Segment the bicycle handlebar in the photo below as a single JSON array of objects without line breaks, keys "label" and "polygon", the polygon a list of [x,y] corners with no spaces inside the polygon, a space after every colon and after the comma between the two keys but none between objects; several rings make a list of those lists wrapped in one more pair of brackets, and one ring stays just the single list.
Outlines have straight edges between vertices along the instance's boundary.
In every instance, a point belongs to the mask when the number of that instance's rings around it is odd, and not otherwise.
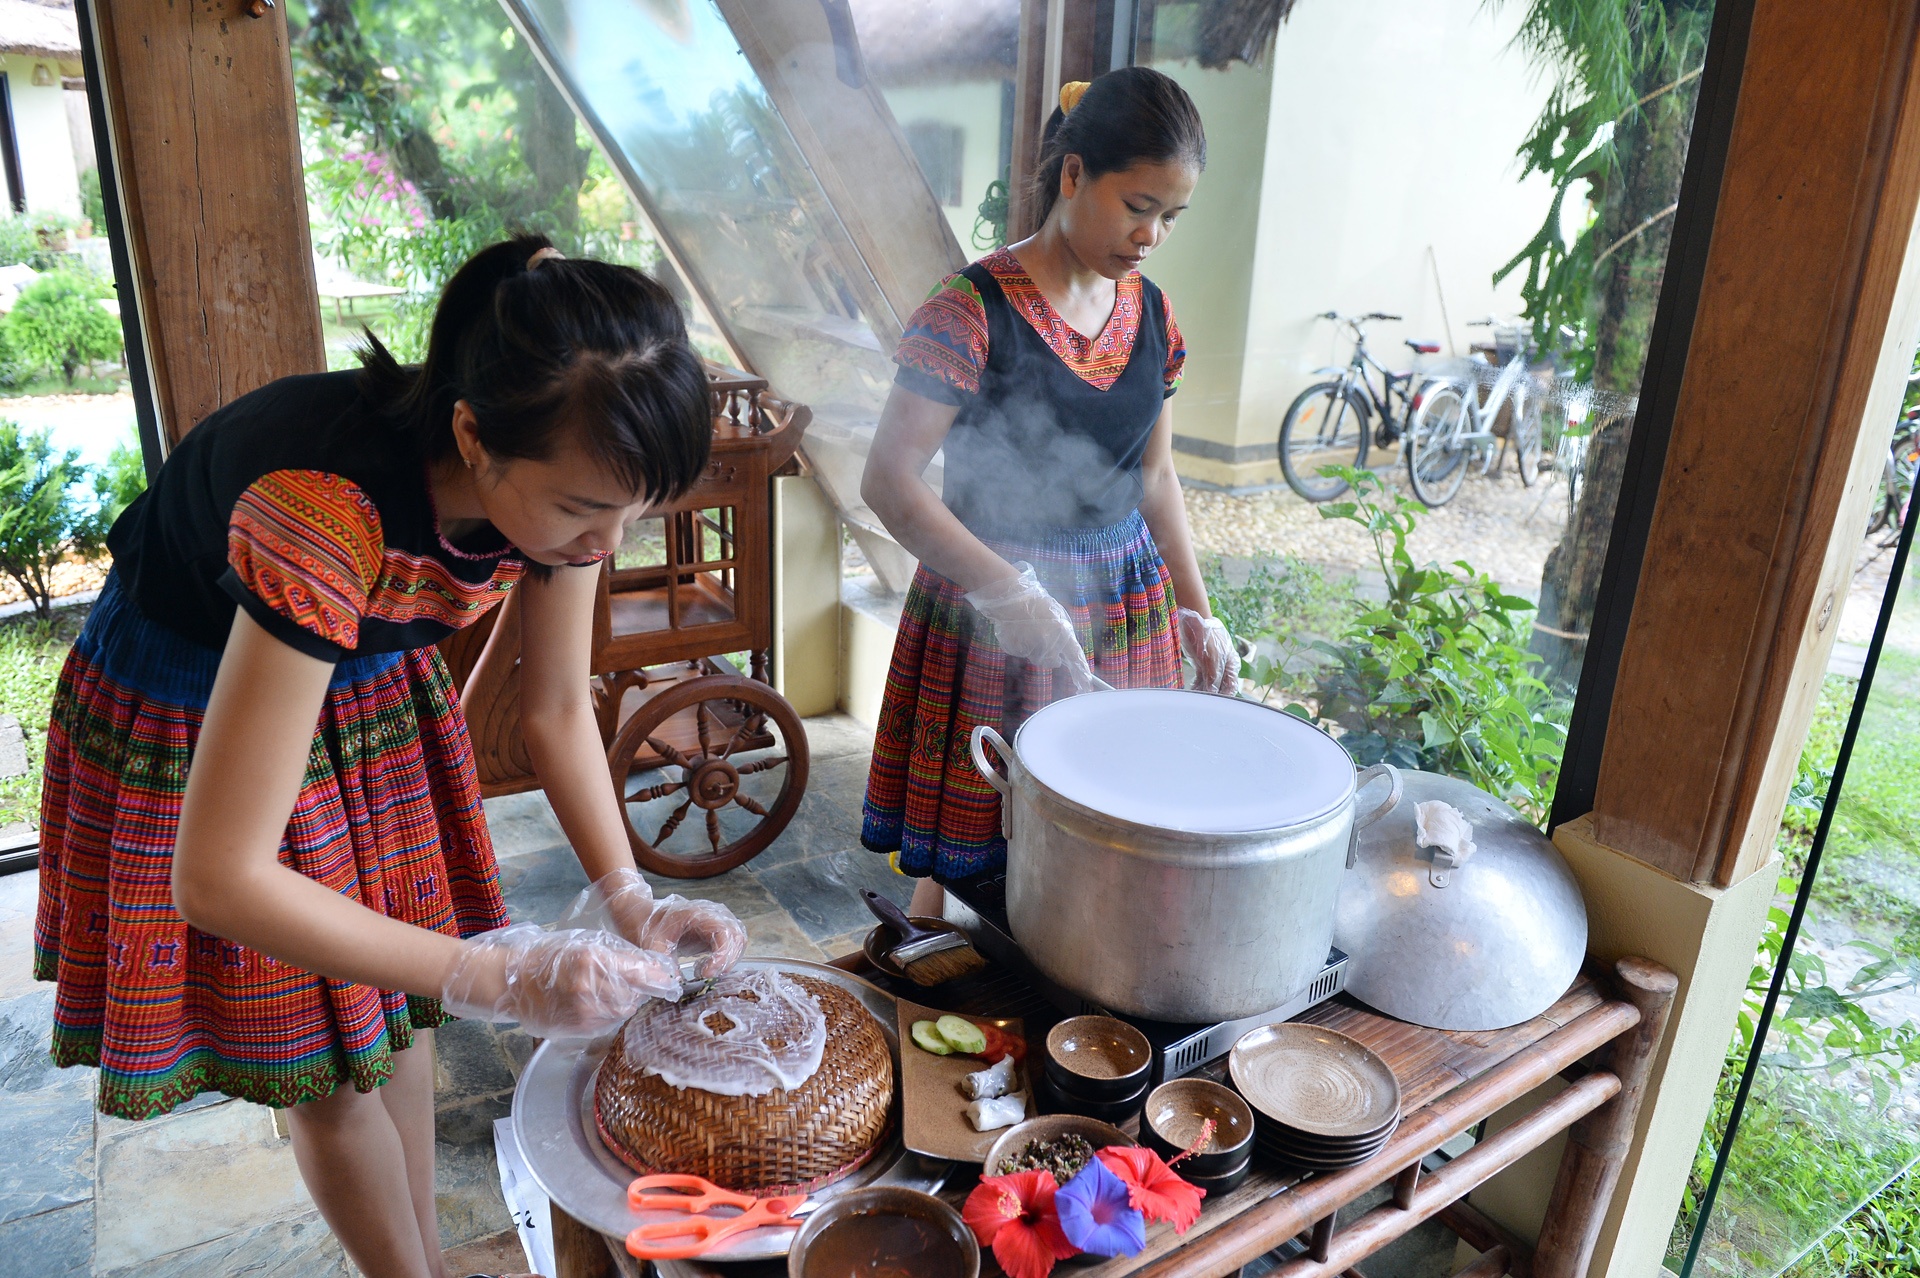
[{"label": "bicycle handlebar", "polygon": [[1352,324],[1371,322],[1399,322],[1403,320],[1403,316],[1378,311],[1359,316],[1345,316],[1330,310],[1316,314],[1315,318]]}]

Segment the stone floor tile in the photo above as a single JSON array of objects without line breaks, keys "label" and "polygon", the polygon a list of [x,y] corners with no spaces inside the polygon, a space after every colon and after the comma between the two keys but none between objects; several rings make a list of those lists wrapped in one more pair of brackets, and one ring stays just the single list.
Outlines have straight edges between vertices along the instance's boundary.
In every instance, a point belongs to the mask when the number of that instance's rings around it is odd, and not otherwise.
[{"label": "stone floor tile", "polygon": [[57,1079],[50,1085],[31,1091],[7,1093],[0,1101],[0,1223],[46,1212],[88,1200],[94,1194],[93,1094],[84,1077],[72,1081]]},{"label": "stone floor tile", "polygon": [[478,1097],[493,1095],[512,1088],[516,1079],[498,1045],[498,1032],[492,1025],[472,1020],[457,1020],[435,1030],[436,1064],[435,1107],[463,1103]]},{"label": "stone floor tile", "polygon": [[89,1278],[92,1272],[94,1237],[94,1206],[89,1201],[0,1224],[0,1278]]},{"label": "stone floor tile", "polygon": [[870,756],[873,744],[873,735],[859,721],[846,714],[832,714],[812,717],[802,721],[807,734],[810,758],[817,761],[849,755]]},{"label": "stone floor tile", "polygon": [[747,955],[753,957],[791,958],[819,962],[826,957],[788,913],[783,910],[776,910],[744,920],[749,936]]},{"label": "stone floor tile", "polygon": [[199,1244],[147,1260],[116,1268],[96,1267],[99,1278],[356,1278],[357,1273],[324,1221],[312,1210],[301,1215],[226,1233]]},{"label": "stone floor tile", "polygon": [[540,1043],[538,1039],[516,1028],[501,1028],[496,1030],[496,1047],[516,1081]]},{"label": "stone floor tile", "polygon": [[862,950],[866,936],[872,924],[867,927],[859,928],[849,932],[817,942],[818,947],[830,960]]},{"label": "stone floor tile", "polygon": [[500,862],[501,884],[510,916],[514,922],[550,923],[558,919],[587,885],[586,875],[568,844],[560,844],[540,850],[522,853]]},{"label": "stone floor tile", "polygon": [[91,1090],[93,1070],[81,1067],[69,1072],[56,1069],[49,1051],[55,992],[51,985],[43,985],[36,989],[0,1000],[0,1092],[26,1092],[53,1085],[63,1077],[85,1077],[87,1087]]},{"label": "stone floor tile", "polygon": [[[314,1206],[299,1178],[290,1143],[274,1135],[270,1110],[247,1102],[231,1102],[120,1127],[100,1142],[95,1186],[97,1231],[96,1266],[104,1271],[125,1267],[310,1214]],[[211,1267],[166,1272],[221,1273]],[[296,1268],[269,1272],[299,1273]]]},{"label": "stone floor tile", "polygon": [[525,1272],[528,1268],[528,1261],[516,1230],[509,1229],[448,1249],[445,1253],[447,1273],[463,1278],[469,1274],[500,1274]]},{"label": "stone floor tile", "polygon": [[52,986],[34,980],[32,976],[33,951],[32,932],[38,892],[37,875],[28,871],[0,876],[0,999],[16,997],[38,989],[48,989]]},{"label": "stone floor tile", "polygon": [[808,793],[827,799],[845,814],[858,818],[864,801],[871,760],[870,751],[826,759],[810,769]]},{"label": "stone floor tile", "polygon": [[835,853],[763,869],[756,867],[755,873],[812,940],[817,942],[871,925],[872,916],[858,895],[859,888],[868,887],[904,905],[910,900],[915,881],[892,871],[884,857],[862,850]]},{"label": "stone floor tile", "polygon": [[496,856],[502,859],[558,845],[565,846],[568,842],[542,790],[536,790],[488,799],[483,802]]},{"label": "stone floor tile", "polygon": [[509,1100],[500,1096],[436,1114],[436,1202],[443,1246],[451,1247],[510,1228],[513,1224],[502,1196],[492,1130],[493,1121],[510,1113]]},{"label": "stone floor tile", "polygon": [[674,879],[647,873],[645,877],[654,890],[657,899],[672,894],[717,902],[742,918],[780,908],[779,904],[766,887],[755,878],[749,869],[744,866],[714,877],[702,879]]}]

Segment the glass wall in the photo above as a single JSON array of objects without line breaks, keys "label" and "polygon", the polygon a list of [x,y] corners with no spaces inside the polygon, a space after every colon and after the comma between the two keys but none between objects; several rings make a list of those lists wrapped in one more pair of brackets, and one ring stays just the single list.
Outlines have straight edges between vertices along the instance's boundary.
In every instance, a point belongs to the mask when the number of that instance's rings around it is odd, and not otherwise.
[{"label": "glass wall", "polygon": [[[1920,1239],[1920,1158],[1920,808],[1910,766],[1920,748],[1920,598],[1914,560],[1895,573],[1895,547],[1920,450],[1920,413],[1911,405],[1895,431],[1881,484],[1868,494],[1875,508],[1778,845],[1784,872],[1681,1213],[1670,1242],[1669,1267],[1683,1275],[1868,1274],[1912,1272]],[[1777,973],[1782,984],[1771,1009],[1766,998]],[[1741,1081],[1751,1073],[1750,1092],[1740,1104]]]}]

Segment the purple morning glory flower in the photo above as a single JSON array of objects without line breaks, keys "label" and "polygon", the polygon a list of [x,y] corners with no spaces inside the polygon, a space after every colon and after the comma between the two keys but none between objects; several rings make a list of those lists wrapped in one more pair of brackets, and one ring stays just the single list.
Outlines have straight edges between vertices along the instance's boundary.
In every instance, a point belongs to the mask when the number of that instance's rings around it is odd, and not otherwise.
[{"label": "purple morning glory flower", "polygon": [[1131,1208],[1127,1186],[1097,1158],[1089,1161],[1054,1197],[1061,1228],[1068,1241],[1085,1253],[1108,1257],[1137,1254],[1144,1248],[1144,1221],[1141,1213]]}]

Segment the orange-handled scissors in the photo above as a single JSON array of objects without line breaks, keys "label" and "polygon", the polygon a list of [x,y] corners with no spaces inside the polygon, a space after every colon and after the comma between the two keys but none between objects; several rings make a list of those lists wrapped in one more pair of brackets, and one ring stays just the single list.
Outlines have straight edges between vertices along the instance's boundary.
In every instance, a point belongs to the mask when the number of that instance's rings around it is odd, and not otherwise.
[{"label": "orange-handled scissors", "polygon": [[[630,1232],[625,1243],[630,1254],[640,1259],[683,1259],[701,1256],[729,1237],[759,1227],[798,1227],[802,1222],[796,1215],[805,1204],[805,1194],[757,1198],[724,1189],[699,1176],[659,1174],[640,1177],[629,1185],[628,1198],[631,1210],[671,1210],[689,1213],[687,1219],[643,1224]],[[715,1207],[741,1208],[738,1215],[716,1217],[703,1214]]]}]

